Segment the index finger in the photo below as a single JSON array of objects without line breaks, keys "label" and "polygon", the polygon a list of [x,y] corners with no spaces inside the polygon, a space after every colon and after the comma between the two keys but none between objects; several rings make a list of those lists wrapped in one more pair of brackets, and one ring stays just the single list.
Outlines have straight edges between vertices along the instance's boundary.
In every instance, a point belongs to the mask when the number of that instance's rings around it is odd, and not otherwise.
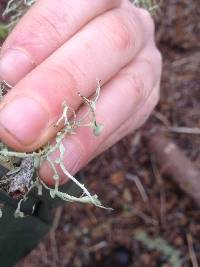
[{"label": "index finger", "polygon": [[72,36],[81,28],[91,20],[101,14],[109,10],[118,6],[121,0],[110,0],[92,1],[78,0],[74,1],[58,0],[38,0],[22,19],[7,39],[2,48],[0,62],[0,75],[1,79],[6,80],[9,84],[14,85],[29,72],[46,58]]}]

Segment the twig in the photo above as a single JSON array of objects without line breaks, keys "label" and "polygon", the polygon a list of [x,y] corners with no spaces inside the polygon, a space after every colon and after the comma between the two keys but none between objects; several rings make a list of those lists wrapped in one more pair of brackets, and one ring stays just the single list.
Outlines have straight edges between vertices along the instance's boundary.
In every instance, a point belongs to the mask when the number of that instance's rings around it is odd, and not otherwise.
[{"label": "twig", "polygon": [[191,234],[187,234],[187,240],[189,252],[190,257],[191,261],[193,267],[197,267],[199,266],[198,264],[196,255],[194,249],[193,243],[193,239]]},{"label": "twig", "polygon": [[153,111],[152,115],[161,122],[167,127],[171,126],[170,125],[170,122],[169,121],[162,113],[157,111]]},{"label": "twig", "polygon": [[172,126],[174,127],[169,127],[165,130],[177,133],[191,134],[200,135],[200,128],[196,128],[184,127],[178,127]]},{"label": "twig", "polygon": [[160,167],[160,173],[167,176],[172,178],[178,185],[183,190],[192,197],[200,207],[200,179],[199,181],[200,174],[200,170],[185,156],[183,151],[177,147],[175,143],[174,143],[168,138],[158,131],[156,134],[152,135],[148,141],[150,152],[154,156]]},{"label": "twig", "polygon": [[159,170],[154,157],[153,155],[150,155],[151,164],[152,166],[152,170],[159,187],[160,195],[160,217],[162,225],[165,225],[166,223],[166,194],[163,186],[163,182],[162,177]]},{"label": "twig", "polygon": [[134,207],[131,208],[131,209],[134,214],[136,215],[148,224],[150,224],[154,226],[158,226],[158,221],[154,219],[142,212],[138,210]]},{"label": "twig", "polygon": [[177,133],[191,134],[200,135],[200,128],[194,127],[195,128],[189,127],[174,126],[170,126],[170,124],[166,117],[161,113],[159,112],[154,111],[153,113],[154,117],[163,123],[166,127],[162,127],[161,129],[164,129],[166,131]]},{"label": "twig", "polygon": [[55,214],[53,223],[52,227],[52,231],[53,229],[54,231],[58,228],[60,220],[63,210],[63,206],[61,206],[57,208]]},{"label": "twig", "polygon": [[130,181],[133,181],[138,189],[144,202],[147,202],[149,199],[147,194],[138,176],[128,173],[126,176],[126,179]]},{"label": "twig", "polygon": [[52,228],[50,232],[50,237],[51,249],[53,260],[53,266],[58,267],[59,259],[58,250],[57,246],[56,235],[55,233],[57,228],[59,224],[63,209],[63,207],[61,206],[56,209],[55,215]]},{"label": "twig", "polygon": [[103,248],[107,247],[108,245],[109,244],[105,241],[102,241],[98,243],[90,247],[89,247],[88,251],[91,252],[95,252],[102,249]]},{"label": "twig", "polygon": [[43,264],[48,265],[50,265],[50,262],[48,258],[48,255],[46,246],[44,242],[40,242],[38,246],[38,248],[40,252],[41,256],[42,255],[41,259]]}]

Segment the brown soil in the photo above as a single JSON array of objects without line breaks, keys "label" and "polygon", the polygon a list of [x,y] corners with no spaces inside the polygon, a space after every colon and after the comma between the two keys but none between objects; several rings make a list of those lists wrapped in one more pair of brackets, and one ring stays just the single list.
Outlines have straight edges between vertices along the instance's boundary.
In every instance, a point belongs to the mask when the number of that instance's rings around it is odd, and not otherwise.
[{"label": "brown soil", "polygon": [[[161,89],[161,100],[156,110],[146,125],[139,131],[126,138],[89,164],[80,174],[87,181],[90,189],[98,194],[107,206],[113,207],[115,211],[108,211],[85,205],[71,204],[55,211],[56,218],[59,222],[55,231],[48,235],[30,255],[16,266],[21,267],[81,267],[109,267],[113,266],[136,267],[142,267],[171,266],[161,253],[155,250],[149,250],[140,242],[136,240],[137,231],[141,229],[153,237],[161,237],[181,252],[184,267],[194,266],[191,261],[187,238],[188,234],[192,237],[194,252],[200,265],[200,210],[188,196],[180,190],[178,186],[171,181],[169,177],[162,177],[156,162],[147,147],[143,135],[148,136],[151,130],[165,125],[195,127],[200,127],[200,53],[199,49],[200,37],[200,26],[199,19],[200,15],[199,0],[183,0],[168,0],[161,6],[161,13],[157,19],[157,37],[158,45],[162,52],[164,60],[163,75]],[[200,135],[181,134],[175,134],[169,131],[168,136],[174,140],[184,151],[187,157],[200,169]],[[134,181],[134,176],[138,177],[144,188],[147,195],[142,195]]]}]

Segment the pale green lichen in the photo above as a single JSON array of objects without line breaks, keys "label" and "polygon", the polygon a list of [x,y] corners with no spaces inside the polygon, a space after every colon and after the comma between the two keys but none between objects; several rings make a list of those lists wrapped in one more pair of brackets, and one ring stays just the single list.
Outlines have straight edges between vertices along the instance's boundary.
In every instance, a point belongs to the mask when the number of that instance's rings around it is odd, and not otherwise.
[{"label": "pale green lichen", "polygon": [[3,18],[8,18],[8,22],[5,26],[9,33],[13,28],[16,24],[17,24],[20,19],[27,11],[36,1],[37,0],[10,0],[7,5],[2,15]]},{"label": "pale green lichen", "polygon": [[167,241],[160,237],[158,237],[154,239],[149,237],[146,232],[142,231],[141,231],[137,233],[136,232],[135,239],[139,241],[144,245],[150,250],[155,250],[161,253],[161,254],[168,262],[173,267],[180,267],[182,266],[181,251],[177,249],[173,246],[168,243]]},{"label": "pale green lichen", "polygon": [[150,12],[151,15],[156,15],[157,11],[159,8],[161,4],[161,1],[163,0],[158,1],[160,0],[131,0],[131,1],[134,5],[145,9]]},{"label": "pale green lichen", "polygon": [[[57,197],[65,201],[72,202],[89,203],[99,207],[104,208],[100,201],[98,199],[97,195],[91,195],[87,188],[81,183],[73,176],[69,172],[66,168],[64,162],[65,153],[67,153],[67,148],[63,145],[63,141],[67,135],[74,134],[79,127],[88,127],[92,129],[93,133],[99,135],[102,127],[97,123],[95,114],[96,104],[100,94],[100,83],[98,80],[98,84],[95,95],[92,100],[82,96],[81,96],[85,103],[87,104],[88,108],[85,115],[80,119],[78,119],[74,110],[68,107],[68,106],[64,101],[63,106],[63,111],[60,117],[56,123],[55,122],[55,127],[61,128],[56,135],[54,144],[49,143],[37,151],[31,153],[19,152],[10,150],[4,143],[0,143],[0,153],[1,161],[10,162],[12,163],[14,159],[25,159],[32,158],[34,163],[34,167],[37,173],[40,167],[44,161],[49,162],[49,165],[53,171],[54,174],[53,177],[55,184],[54,188],[50,188],[42,181],[38,175],[35,181],[33,181],[28,189],[28,191],[25,195],[20,201],[17,209],[15,213],[15,217],[22,217],[23,215],[20,210],[21,205],[23,201],[25,201],[28,195],[29,191],[36,187],[38,188],[38,194],[42,195],[42,186],[48,190],[52,198]],[[75,197],[59,190],[59,184],[60,176],[57,170],[58,165],[63,172],[61,175],[67,177],[73,181],[82,191],[82,195],[79,197]],[[20,173],[20,168],[15,166],[14,162],[12,167],[10,172],[11,176],[6,176],[3,181],[9,182],[15,177],[16,177],[16,173]],[[52,161],[50,155],[57,151],[59,152],[59,156],[56,160]],[[72,111],[73,116],[69,118],[69,111]],[[88,119],[91,122],[87,123]],[[15,176],[12,176],[13,173]]]}]

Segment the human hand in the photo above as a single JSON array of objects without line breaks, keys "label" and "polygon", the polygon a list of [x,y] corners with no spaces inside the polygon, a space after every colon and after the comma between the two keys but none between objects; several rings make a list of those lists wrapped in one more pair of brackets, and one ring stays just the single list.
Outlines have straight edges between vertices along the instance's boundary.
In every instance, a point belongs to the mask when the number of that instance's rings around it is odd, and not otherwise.
[{"label": "human hand", "polygon": [[[94,93],[96,86],[96,79],[100,78],[102,82],[101,96],[97,104],[96,116],[98,121],[104,125],[104,129],[101,135],[96,138],[88,128],[78,128],[76,135],[67,136],[63,144],[66,148],[65,163],[67,169],[73,174],[82,168],[86,163],[125,136],[142,125],[148,117],[159,99],[159,90],[161,71],[161,56],[155,45],[154,36],[154,24],[148,12],[135,7],[127,0],[97,0],[93,1],[79,0],[75,1],[57,0],[39,0],[22,19],[7,39],[2,48],[0,64],[0,75],[2,79],[14,86],[6,96],[1,104],[0,115],[0,138],[11,147],[20,151],[32,151],[42,146],[55,136],[57,130],[54,126],[61,114],[63,99],[71,107],[76,110],[81,106],[82,99],[78,96],[77,91],[88,98]],[[48,183],[53,183],[51,170],[45,162],[40,172],[42,178]]]}]

